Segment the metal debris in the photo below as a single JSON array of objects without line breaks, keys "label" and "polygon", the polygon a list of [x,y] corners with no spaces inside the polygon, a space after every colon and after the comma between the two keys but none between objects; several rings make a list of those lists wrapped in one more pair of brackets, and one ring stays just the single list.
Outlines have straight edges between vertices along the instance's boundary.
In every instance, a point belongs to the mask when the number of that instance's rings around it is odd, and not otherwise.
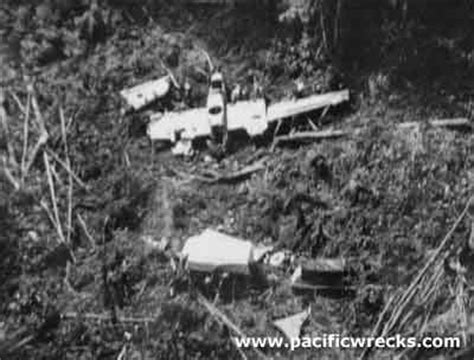
[{"label": "metal debris", "polygon": [[311,311],[311,307],[309,307],[306,310],[294,315],[278,320],[274,321],[273,323],[289,340],[294,339],[300,337],[301,329],[303,325],[307,320],[310,315]]},{"label": "metal debris", "polygon": [[244,240],[231,236],[209,229],[199,235],[189,238],[186,242],[182,250],[182,254],[187,260],[187,265],[190,270],[204,272],[212,272],[218,269],[225,272],[250,275],[249,263],[254,262],[254,246],[251,241]]},{"label": "metal debris", "polygon": [[291,283],[294,290],[310,291],[331,290],[349,291],[353,289],[345,283],[346,277],[349,272],[344,259],[326,259],[322,258],[318,259],[309,260],[297,267],[291,277]]},{"label": "metal debris", "polygon": [[120,94],[126,101],[128,105],[136,111],[167,95],[171,88],[171,82],[169,76],[165,76],[155,80],[149,81],[133,87],[122,90]]}]

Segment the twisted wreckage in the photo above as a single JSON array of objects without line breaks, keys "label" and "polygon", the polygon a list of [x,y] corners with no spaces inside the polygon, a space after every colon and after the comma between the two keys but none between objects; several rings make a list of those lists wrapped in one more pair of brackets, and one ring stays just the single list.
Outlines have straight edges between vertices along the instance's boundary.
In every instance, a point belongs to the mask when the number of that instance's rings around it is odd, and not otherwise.
[{"label": "twisted wreckage", "polygon": [[[244,131],[251,137],[263,135],[273,122],[290,118],[319,109],[325,109],[349,100],[349,91],[345,90],[307,96],[307,97],[284,100],[267,106],[265,99],[261,98],[250,100],[245,100],[228,103],[225,95],[226,91],[223,77],[221,73],[216,73],[211,76],[207,103],[206,107],[161,113],[155,113],[150,116],[147,134],[151,141],[162,141],[174,145],[173,152],[182,154],[191,149],[191,144],[193,140],[201,138],[213,138],[216,133],[224,134],[224,139],[233,132],[239,130]],[[165,96],[170,91],[172,80],[169,75],[122,91],[121,94],[131,108],[136,111]]]},{"label": "twisted wreckage", "polygon": [[[267,106],[264,99],[248,100],[224,105],[220,111],[214,107],[199,108],[162,114],[156,114],[151,116],[147,134],[152,141],[157,140],[169,142],[176,145],[175,149],[181,148],[183,144],[198,138],[211,137],[215,128],[224,127],[226,132],[231,133],[238,130],[243,130],[251,137],[262,136],[269,127],[270,123],[289,118],[305,113],[339,104],[349,99],[349,90],[343,90],[319,95],[313,95],[305,98],[283,101]],[[222,122],[216,121],[215,112],[222,112]]]}]

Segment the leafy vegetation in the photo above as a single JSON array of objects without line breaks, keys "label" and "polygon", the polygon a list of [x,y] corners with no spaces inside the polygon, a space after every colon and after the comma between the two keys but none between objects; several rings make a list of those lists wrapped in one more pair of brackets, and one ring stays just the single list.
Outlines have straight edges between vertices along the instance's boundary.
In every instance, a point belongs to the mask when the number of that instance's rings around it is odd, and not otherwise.
[{"label": "leafy vegetation", "polygon": [[[370,334],[391,295],[408,287],[421,265],[427,261],[473,194],[473,133],[451,132],[421,127],[418,132],[396,130],[395,123],[440,117],[468,116],[472,108],[473,69],[472,44],[472,4],[468,1],[439,1],[437,7],[426,1],[289,1],[232,8],[199,7],[168,1],[3,1],[0,7],[1,108],[0,144],[0,358],[117,358],[122,352],[126,358],[201,359],[242,358],[230,340],[227,328],[215,321],[198,302],[185,274],[174,273],[167,257],[143,240],[169,240],[171,249],[179,249],[186,238],[210,226],[259,242],[269,241],[302,254],[348,258],[355,275],[356,297],[344,300],[295,298],[284,282],[263,292],[251,287],[228,303],[222,300],[217,304],[248,335],[278,335],[270,321],[297,312],[311,302],[312,316],[303,333]],[[148,142],[133,131],[138,118],[122,113],[118,90],[164,74],[170,69],[179,82],[191,81],[198,103],[203,101],[207,86],[207,63],[203,49],[223,67],[230,82],[244,82],[250,69],[258,75],[271,99],[279,99],[292,89],[292,80],[302,78],[320,92],[349,85],[355,95],[351,109],[328,114],[323,122],[333,121],[335,127],[364,129],[350,139],[274,150],[247,144],[217,163],[207,164],[204,153],[185,161],[161,152],[152,157]],[[446,335],[469,333],[465,320],[472,312],[472,305],[459,288],[459,274],[445,272],[434,296],[426,303],[415,298],[413,322],[400,330],[419,334],[420,308],[430,308],[426,331]],[[260,156],[268,156],[267,170],[240,184],[206,185],[190,180],[185,174],[214,170],[230,171]],[[469,237],[470,224],[464,220],[454,233],[457,252]],[[328,349],[320,355],[329,358],[356,358],[356,353]],[[158,108],[174,108],[181,105],[177,96]],[[438,354],[412,351],[409,358],[428,358]],[[318,206],[302,206],[301,197],[313,199]],[[295,358],[312,358],[303,350],[292,354]],[[273,357],[288,358],[288,353],[276,354],[266,349]],[[460,302],[465,310],[457,311]]]}]

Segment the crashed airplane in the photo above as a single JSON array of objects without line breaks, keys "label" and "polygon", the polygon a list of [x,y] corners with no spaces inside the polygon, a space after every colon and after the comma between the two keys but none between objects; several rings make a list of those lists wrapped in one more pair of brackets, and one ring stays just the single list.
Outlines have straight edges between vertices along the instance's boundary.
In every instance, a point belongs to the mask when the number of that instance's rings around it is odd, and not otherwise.
[{"label": "crashed airplane", "polygon": [[[147,133],[151,141],[159,141],[174,144],[173,153],[178,154],[184,154],[191,150],[193,140],[201,138],[210,138],[215,139],[216,133],[224,134],[223,143],[225,143],[229,133],[239,130],[244,131],[251,137],[263,135],[273,122],[296,116],[319,109],[325,109],[349,100],[349,91],[345,90],[313,95],[296,99],[283,100],[277,103],[267,105],[263,98],[252,100],[239,101],[228,104],[226,97],[226,90],[223,76],[221,72],[216,72],[210,77],[209,92],[206,107],[162,113],[156,113],[150,116]],[[121,91],[120,95],[124,98],[129,108],[137,111],[166,96],[170,92],[172,85],[176,83],[171,74]]]},{"label": "crashed airplane", "polygon": [[164,141],[176,144],[181,141],[188,141],[200,138],[211,137],[213,128],[216,124],[215,113],[222,113],[226,118],[228,133],[238,130],[244,130],[251,137],[262,135],[272,122],[320,109],[336,105],[349,100],[349,90],[342,90],[319,95],[313,95],[303,98],[278,102],[267,107],[263,99],[244,101],[223,105],[221,110],[211,107],[206,107],[167,113],[158,113],[151,116],[147,132],[148,137],[153,141]]}]

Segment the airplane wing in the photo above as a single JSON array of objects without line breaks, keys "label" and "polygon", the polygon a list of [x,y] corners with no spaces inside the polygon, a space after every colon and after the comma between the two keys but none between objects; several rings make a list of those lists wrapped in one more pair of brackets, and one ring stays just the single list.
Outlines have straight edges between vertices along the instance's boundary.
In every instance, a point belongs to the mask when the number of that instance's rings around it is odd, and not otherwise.
[{"label": "airplane wing", "polygon": [[151,140],[161,140],[175,142],[178,140],[178,136],[184,139],[191,139],[199,137],[207,136],[211,134],[211,128],[207,116],[207,108],[197,108],[178,112],[170,112],[162,114],[155,114],[150,119],[150,123],[147,130],[147,134]]},{"label": "airplane wing", "polygon": [[[184,139],[192,139],[211,135],[211,126],[207,112],[207,108],[197,108],[178,112],[171,112],[163,114],[155,114],[150,119],[150,124],[148,128],[148,135],[151,140],[164,140],[174,142],[177,140],[177,134]],[[229,104],[227,108],[227,115],[228,131],[244,130],[251,136],[263,134],[267,127],[265,102],[261,100],[244,101],[233,104]]]},{"label": "airplane wing", "polygon": [[300,99],[290,100],[286,100],[270,105],[267,112],[267,121],[270,122],[298,115],[302,113],[308,112],[329,106],[336,105],[345,101],[349,100],[349,90],[344,90],[314,95]]},{"label": "airplane wing", "polygon": [[241,101],[234,104],[229,104],[227,107],[227,113],[228,131],[244,130],[251,136],[262,135],[268,126],[265,101],[262,99],[252,101]]}]

